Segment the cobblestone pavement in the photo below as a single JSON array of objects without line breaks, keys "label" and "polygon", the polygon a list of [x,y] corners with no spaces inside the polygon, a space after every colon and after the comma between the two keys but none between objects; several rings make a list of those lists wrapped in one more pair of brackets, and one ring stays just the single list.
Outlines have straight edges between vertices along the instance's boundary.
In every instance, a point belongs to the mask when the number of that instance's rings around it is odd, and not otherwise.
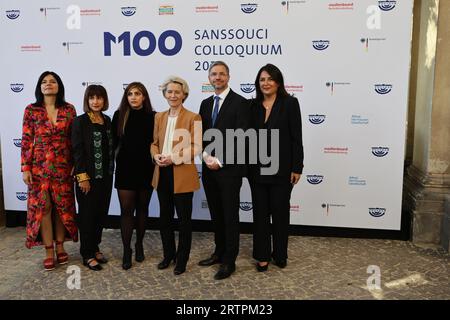
[{"label": "cobblestone pavement", "polygon": [[[142,263],[133,262],[133,266],[128,272],[121,269],[122,248],[119,230],[105,230],[101,247],[110,261],[101,272],[90,271],[81,264],[78,243],[65,243],[71,260],[68,265],[59,266],[53,271],[44,271],[42,265],[44,250],[40,247],[29,250],[24,247],[25,229],[21,228],[0,228],[0,299],[167,299],[239,299],[286,299],[290,300],[313,299],[450,299],[450,256],[442,250],[416,247],[411,242],[387,240],[378,240],[290,236],[288,267],[282,270],[271,264],[267,273],[257,273],[251,255],[252,237],[248,234],[241,235],[241,248],[237,263],[237,270],[230,278],[220,281],[212,279],[219,266],[201,267],[196,263],[213,251],[213,233],[194,232],[192,250],[186,273],[179,276],[173,276],[173,267],[160,271],[156,267],[162,256],[161,242],[158,231],[147,231],[144,246],[146,258]],[[81,272],[80,289],[69,289],[66,282],[72,274],[66,273],[75,267]],[[380,289],[372,288],[376,283],[376,270],[378,266],[381,274]]]}]

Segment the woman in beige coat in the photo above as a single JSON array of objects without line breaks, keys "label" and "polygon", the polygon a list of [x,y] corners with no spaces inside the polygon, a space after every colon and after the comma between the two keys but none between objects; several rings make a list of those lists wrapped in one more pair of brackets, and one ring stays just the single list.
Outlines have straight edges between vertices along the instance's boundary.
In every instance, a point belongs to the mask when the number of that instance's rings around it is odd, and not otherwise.
[{"label": "woman in beige coat", "polygon": [[[173,260],[177,262],[173,274],[179,275],[185,272],[190,252],[192,236],[191,220],[193,192],[200,188],[198,173],[193,159],[202,152],[202,129],[200,116],[184,108],[183,103],[189,95],[189,88],[185,80],[178,77],[169,77],[162,86],[162,92],[169,105],[169,110],[155,114],[154,140],[151,146],[151,155],[156,164],[152,184],[157,191],[160,207],[160,230],[163,246],[164,258],[158,265],[158,269],[166,269]],[[178,251],[176,248],[173,225],[175,207],[179,221],[179,236]]]}]

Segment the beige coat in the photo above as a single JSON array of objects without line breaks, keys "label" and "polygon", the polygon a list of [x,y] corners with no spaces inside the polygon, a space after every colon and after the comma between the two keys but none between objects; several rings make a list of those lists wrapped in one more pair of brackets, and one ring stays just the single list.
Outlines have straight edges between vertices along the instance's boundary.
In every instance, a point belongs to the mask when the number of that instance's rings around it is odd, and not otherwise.
[{"label": "beige coat", "polygon": [[[172,158],[173,164],[174,186],[174,193],[181,193],[192,192],[200,188],[199,176],[193,159],[200,154],[202,150],[202,124],[200,115],[192,112],[182,107],[178,116],[176,124],[174,138],[172,148],[173,153]],[[161,154],[163,149],[166,130],[168,120],[169,110],[157,113],[155,116],[153,142],[151,147],[152,160],[156,154]],[[159,178],[159,166],[155,166],[152,184],[155,189],[157,189]],[[183,136],[177,138],[177,133],[179,133]]]}]

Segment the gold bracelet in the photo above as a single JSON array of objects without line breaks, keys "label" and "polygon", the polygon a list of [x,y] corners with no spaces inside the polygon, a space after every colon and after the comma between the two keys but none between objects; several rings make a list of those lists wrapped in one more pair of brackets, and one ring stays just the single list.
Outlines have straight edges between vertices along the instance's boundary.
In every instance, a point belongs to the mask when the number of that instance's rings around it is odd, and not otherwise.
[{"label": "gold bracelet", "polygon": [[90,178],[88,174],[86,173],[79,173],[81,174],[77,174],[76,177],[78,183],[85,181],[90,180]]}]

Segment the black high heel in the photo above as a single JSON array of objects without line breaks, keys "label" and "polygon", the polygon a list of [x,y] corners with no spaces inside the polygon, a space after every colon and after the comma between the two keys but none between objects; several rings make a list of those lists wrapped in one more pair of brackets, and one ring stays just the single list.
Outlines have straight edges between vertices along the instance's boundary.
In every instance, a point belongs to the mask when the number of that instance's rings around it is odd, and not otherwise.
[{"label": "black high heel", "polygon": [[135,260],[138,262],[142,262],[146,259],[145,258],[144,252],[143,245],[141,242],[140,244],[136,243],[135,246]]},{"label": "black high heel", "polygon": [[127,270],[131,268],[132,264],[132,250],[131,248],[129,249],[124,249],[123,258],[122,268],[125,270]]}]

